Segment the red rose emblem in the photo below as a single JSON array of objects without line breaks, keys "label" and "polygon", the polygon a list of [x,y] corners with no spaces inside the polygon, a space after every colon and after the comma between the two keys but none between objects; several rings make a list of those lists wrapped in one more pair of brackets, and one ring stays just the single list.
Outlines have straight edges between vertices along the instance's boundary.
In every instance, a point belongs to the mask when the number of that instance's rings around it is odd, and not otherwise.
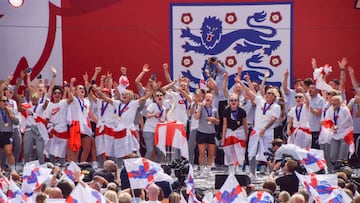
[{"label": "red rose emblem", "polygon": [[274,67],[279,67],[277,66],[281,65],[282,61],[279,55],[275,55],[277,56],[271,56],[270,61],[270,65]]},{"label": "red rose emblem", "polygon": [[187,25],[191,23],[193,20],[191,13],[183,13],[181,18],[181,22]]},{"label": "red rose emblem", "polygon": [[229,13],[227,13],[225,19],[225,20],[228,24],[232,24],[236,22],[237,20],[236,14],[233,12]]},{"label": "red rose emblem", "polygon": [[236,60],[235,56],[228,56],[227,58],[226,56],[225,62],[226,66],[231,67],[231,68],[235,66],[237,64],[237,60]]},{"label": "red rose emblem", "polygon": [[282,19],[281,13],[279,12],[272,12],[270,16],[270,21],[276,24],[277,23],[279,23]]},{"label": "red rose emblem", "polygon": [[193,63],[192,57],[190,56],[184,56],[182,59],[182,65],[187,68],[189,68]]}]

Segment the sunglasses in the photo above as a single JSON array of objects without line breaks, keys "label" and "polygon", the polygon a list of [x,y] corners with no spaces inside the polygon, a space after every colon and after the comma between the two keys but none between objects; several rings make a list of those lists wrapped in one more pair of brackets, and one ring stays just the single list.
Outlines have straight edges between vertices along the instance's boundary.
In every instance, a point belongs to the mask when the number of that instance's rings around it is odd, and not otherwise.
[{"label": "sunglasses", "polygon": [[164,95],[160,94],[156,94],[156,97],[162,97]]},{"label": "sunglasses", "polygon": [[84,87],[78,87],[79,90],[84,90]]},{"label": "sunglasses", "polygon": [[303,96],[295,96],[296,99],[301,98],[303,98]]},{"label": "sunglasses", "polygon": [[329,96],[334,96],[334,94],[330,92],[325,93]]},{"label": "sunglasses", "polygon": [[61,93],[62,92],[56,91],[52,93],[55,95],[60,95]]},{"label": "sunglasses", "polygon": [[230,99],[230,102],[237,102],[239,100],[235,99]]},{"label": "sunglasses", "polygon": [[0,101],[4,102],[8,102],[10,100],[3,100],[3,99]]},{"label": "sunglasses", "polygon": [[274,93],[272,92],[266,92],[266,94],[270,95],[274,95]]}]

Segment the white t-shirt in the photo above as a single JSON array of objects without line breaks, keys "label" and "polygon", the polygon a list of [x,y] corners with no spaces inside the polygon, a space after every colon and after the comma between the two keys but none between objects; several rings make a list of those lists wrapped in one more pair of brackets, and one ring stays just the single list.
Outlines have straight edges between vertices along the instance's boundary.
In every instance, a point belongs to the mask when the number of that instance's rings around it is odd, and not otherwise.
[{"label": "white t-shirt", "polygon": [[[265,127],[269,122],[273,116],[277,118],[279,118],[281,114],[281,110],[280,106],[276,103],[275,102],[271,104],[271,106],[269,107],[270,104],[266,104],[265,109],[268,109],[265,111],[264,108],[264,104],[266,103],[262,96],[256,96],[255,99],[256,106],[255,115],[255,129],[261,129]],[[276,122],[272,123],[274,124],[268,129],[272,129],[276,127]],[[263,112],[264,112],[266,113],[264,115]]]},{"label": "white t-shirt", "polygon": [[137,109],[139,106],[139,100],[135,100],[129,101],[129,104],[120,102],[122,101],[117,100],[113,100],[113,102],[115,109],[115,115],[114,113],[115,119],[115,126],[116,130],[121,130],[125,128],[133,128],[135,127],[134,123],[137,111]]},{"label": "white t-shirt", "polygon": [[73,100],[69,105],[67,115],[69,123],[71,123],[71,121],[79,121],[80,123],[80,130],[81,134],[89,135],[89,136],[93,134],[91,129],[89,116],[88,116],[90,108],[90,102],[86,97],[82,100],[76,97],[75,96]]},{"label": "white t-shirt", "polygon": [[[164,106],[162,106],[161,108],[163,112],[160,118],[157,118],[154,116],[146,119],[144,126],[143,132],[155,132],[155,130],[157,123],[161,121],[165,121],[166,117],[166,110]],[[153,114],[160,112],[162,112],[161,111],[156,103],[151,103],[147,108],[147,112],[149,112]]]},{"label": "white t-shirt", "polygon": [[[310,128],[309,122],[309,118],[310,112],[308,107],[306,107],[306,104],[303,104],[301,108],[301,106],[296,106],[290,109],[289,113],[288,114],[289,117],[293,118],[293,127],[298,128],[296,127],[306,128]],[[298,119],[297,117],[296,110],[299,114],[299,121],[296,119]]]},{"label": "white t-shirt", "polygon": [[68,130],[67,127],[67,119],[66,121],[67,115],[67,111],[68,107],[67,100],[63,99],[65,100],[61,100],[57,103],[54,103],[50,102],[47,107],[45,112],[45,116],[51,123],[54,128],[54,130],[60,133],[62,132],[66,132]]},{"label": "white t-shirt", "polygon": [[97,126],[104,125],[110,128],[113,128],[114,126],[114,115],[115,107],[113,104],[109,103],[106,102],[99,99],[98,99],[96,104],[97,112],[96,117],[97,115],[98,121]]},{"label": "white t-shirt", "polygon": [[177,92],[168,92],[165,94],[170,94],[173,96],[174,100],[174,108],[170,116],[170,120],[175,120],[180,122],[184,124],[185,127],[187,124],[188,119],[188,115],[187,110],[190,104],[185,97],[181,97],[181,95]]}]

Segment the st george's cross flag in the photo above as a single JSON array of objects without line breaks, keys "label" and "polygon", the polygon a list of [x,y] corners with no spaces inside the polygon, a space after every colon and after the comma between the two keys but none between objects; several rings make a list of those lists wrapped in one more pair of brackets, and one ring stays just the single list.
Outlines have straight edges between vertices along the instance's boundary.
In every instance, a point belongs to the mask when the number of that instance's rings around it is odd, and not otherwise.
[{"label": "st george's cross flag", "polygon": [[[337,175],[335,174],[322,174],[316,175],[318,174],[302,175],[296,172],[296,174],[299,179],[299,180],[308,191],[315,201],[316,203],[329,202],[338,202],[335,200],[345,200],[349,198],[346,194],[342,192],[337,183]],[[350,202],[348,201],[337,201],[340,202]],[[333,201],[328,201],[331,200]]]},{"label": "st george's cross flag", "polygon": [[99,192],[91,188],[87,185],[85,184],[79,183],[70,194],[68,198],[66,200],[67,203],[94,203],[92,202],[99,203],[105,203],[107,202],[105,197]]},{"label": "st george's cross flag", "polygon": [[193,168],[191,164],[189,164],[189,168],[188,177],[186,183],[187,187],[186,191],[189,196],[188,199],[188,203],[200,203],[200,201],[196,199],[195,191],[194,176],[193,172]]},{"label": "st george's cross flag", "polygon": [[39,167],[24,167],[23,174],[23,179],[21,187],[22,191],[28,196],[31,196],[36,188],[37,188],[49,178],[51,173],[52,169]]},{"label": "st george's cross flag", "polygon": [[324,158],[324,154],[323,150],[311,149],[307,148],[307,149],[300,148],[300,147],[294,144],[283,144],[275,153],[275,160],[283,159],[282,158],[282,156],[286,155],[290,156],[294,159],[299,161],[303,164],[309,174],[310,173],[316,172],[322,170],[328,171],[327,170],[326,160]]},{"label": "st george's cross flag", "polygon": [[185,131],[184,126],[182,123],[176,122],[169,122],[167,123],[161,123],[157,124],[155,132],[154,143],[154,145],[158,148],[165,154],[166,154],[166,146],[180,149],[181,155],[183,157],[189,160],[189,156],[187,139]]},{"label": "st george's cross flag", "polygon": [[19,203],[32,202],[31,199],[26,196],[23,191],[20,190],[20,189],[12,179],[10,179],[10,183],[9,188],[7,194],[10,203],[11,202],[15,202]]},{"label": "st george's cross flag", "polygon": [[131,159],[126,159],[125,158],[124,163],[127,173],[129,179],[130,185],[132,189],[142,188],[146,188],[150,183],[153,183],[157,181],[167,181],[171,183],[173,182],[172,178],[169,175],[165,174],[160,164],[151,161],[145,158],[133,158]]},{"label": "st george's cross flag", "polygon": [[229,175],[223,185],[220,189],[216,194],[215,197],[212,202],[215,203],[220,203],[225,202],[229,203],[246,202],[248,201],[246,193],[239,184],[237,180],[233,174],[229,174]]}]

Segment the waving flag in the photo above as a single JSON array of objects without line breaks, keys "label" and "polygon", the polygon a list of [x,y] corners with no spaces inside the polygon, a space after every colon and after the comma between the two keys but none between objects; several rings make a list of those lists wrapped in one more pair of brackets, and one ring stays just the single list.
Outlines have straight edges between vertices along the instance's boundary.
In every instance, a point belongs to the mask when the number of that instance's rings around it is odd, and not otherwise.
[{"label": "waving flag", "polygon": [[187,159],[189,159],[188,145],[185,131],[184,126],[182,123],[176,122],[169,122],[167,123],[161,123],[157,124],[155,132],[154,141],[155,146],[159,148],[165,155],[166,153],[166,146],[172,147],[180,149],[181,153],[181,155]]},{"label": "waving flag", "polygon": [[191,164],[189,164],[189,167],[188,178],[186,182],[187,187],[186,191],[189,196],[188,201],[188,203],[199,203],[201,202],[197,200],[195,194],[195,188],[194,181],[193,168]]},{"label": "waving flag", "polygon": [[247,197],[245,191],[242,189],[237,180],[233,174],[229,174],[225,182],[221,188],[220,191],[217,192],[213,201],[213,203],[232,203],[243,202],[247,202]]},{"label": "waving flag", "polygon": [[325,200],[325,202],[332,203],[347,203],[352,202],[352,200],[346,193],[342,188],[340,188],[333,190],[333,191],[328,199]]},{"label": "waving flag", "polygon": [[269,193],[262,190],[258,190],[260,191],[256,191],[252,193],[248,196],[248,201],[251,203],[274,203],[274,199],[272,195]]},{"label": "waving flag", "polygon": [[2,175],[1,175],[2,177],[0,179],[0,188],[2,192],[6,193],[8,191],[10,183],[6,176]]},{"label": "waving flag", "polygon": [[51,171],[51,169],[46,168],[34,167],[36,168],[30,167],[24,167],[23,174],[23,179],[21,187],[23,192],[28,196],[31,196],[36,188],[37,188],[49,178]]},{"label": "waving flag", "polygon": [[[63,172],[64,175],[60,178],[63,179],[65,179],[71,182],[75,182],[75,178],[74,176],[76,172],[80,172],[81,175],[81,169],[75,162],[71,161],[70,163]],[[81,180],[83,176],[81,176],[80,178]]]},{"label": "waving flag", "polygon": [[100,193],[97,191],[91,188],[87,185],[77,184],[77,185],[74,189],[69,196],[66,201],[68,203],[80,203],[84,202],[99,203],[106,203],[106,200],[104,196]]},{"label": "waving flag", "polygon": [[212,203],[213,199],[213,195],[212,192],[209,192],[205,194],[202,200],[202,203]]},{"label": "waving flag", "polygon": [[124,162],[127,173],[129,178],[130,184],[132,189],[142,188],[146,188],[149,184],[154,182],[157,181],[167,181],[172,182],[172,178],[166,174],[164,172],[160,164],[156,163],[144,158],[135,158],[131,159],[125,159]]},{"label": "waving flag", "polygon": [[318,175],[314,174],[306,175],[302,175],[298,173],[296,173],[296,174],[299,179],[299,180],[309,192],[316,202],[328,202],[324,200],[326,200],[334,196],[335,193],[332,193],[336,190],[338,190],[337,175],[335,174]]},{"label": "waving flag", "polygon": [[7,193],[8,198],[11,202],[12,201],[20,203],[24,203],[27,202],[28,198],[19,188],[16,184],[12,179],[10,179],[10,183],[8,192]]},{"label": "waving flag", "polygon": [[325,161],[324,156],[323,150],[311,149],[308,148],[306,149],[301,148],[296,145],[292,144],[283,144],[275,153],[275,160],[277,160],[281,159],[283,155],[289,155],[293,157],[293,159],[301,161],[308,173],[311,173],[319,171],[325,169],[323,170],[327,171],[326,159]]},{"label": "waving flag", "polygon": [[0,189],[0,203],[8,203],[8,199],[7,195],[5,195]]}]

